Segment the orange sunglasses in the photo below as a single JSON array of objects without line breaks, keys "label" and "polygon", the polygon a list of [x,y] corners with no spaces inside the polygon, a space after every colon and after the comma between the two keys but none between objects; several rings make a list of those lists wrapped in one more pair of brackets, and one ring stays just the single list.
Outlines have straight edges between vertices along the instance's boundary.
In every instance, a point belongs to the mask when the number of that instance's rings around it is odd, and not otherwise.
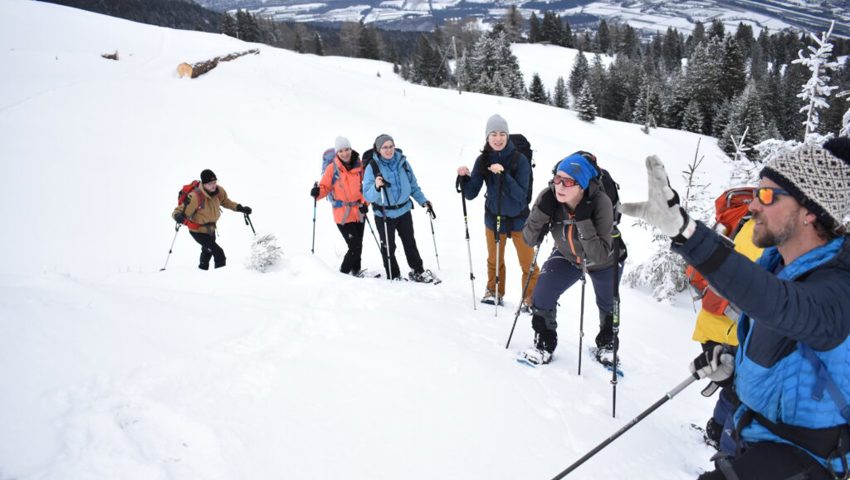
[{"label": "orange sunglasses", "polygon": [[761,187],[753,190],[753,198],[758,199],[761,204],[765,206],[771,205],[777,201],[777,196],[782,195],[786,195],[790,196],[790,193],[787,191],[782,189],[769,187]]}]

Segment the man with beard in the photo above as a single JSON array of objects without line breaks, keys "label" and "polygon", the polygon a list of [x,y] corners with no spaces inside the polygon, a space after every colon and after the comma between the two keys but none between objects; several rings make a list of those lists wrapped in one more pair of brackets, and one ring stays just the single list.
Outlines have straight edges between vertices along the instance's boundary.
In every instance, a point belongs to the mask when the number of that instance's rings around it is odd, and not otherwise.
[{"label": "man with beard", "polygon": [[649,198],[646,202],[623,204],[623,213],[645,219],[673,239],[673,250],[680,254],[706,278],[722,296],[739,306],[743,312],[738,325],[739,350],[734,355],[722,344],[697,357],[689,366],[696,378],[708,378],[723,385],[733,383],[740,401],[734,415],[737,455],[715,459],[717,470],[704,473],[699,479],[809,479],[848,478],[850,453],[850,338],[850,249],[844,220],[850,213],[850,139],[838,138],[821,145],[808,145],[781,155],[766,164],[750,207],[755,221],[753,241],[766,250],[756,264],[736,252],[708,227],[691,219],[679,204],[679,196],[670,186],[663,163],[656,156],[648,157]]}]

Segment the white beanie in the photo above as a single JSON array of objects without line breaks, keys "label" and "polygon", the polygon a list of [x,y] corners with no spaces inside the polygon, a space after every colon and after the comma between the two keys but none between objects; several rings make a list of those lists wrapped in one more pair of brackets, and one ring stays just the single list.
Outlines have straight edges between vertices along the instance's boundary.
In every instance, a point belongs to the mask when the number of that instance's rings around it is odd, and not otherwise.
[{"label": "white beanie", "polygon": [[335,153],[347,148],[351,150],[351,145],[349,140],[346,137],[338,136],[335,141],[334,147]]}]

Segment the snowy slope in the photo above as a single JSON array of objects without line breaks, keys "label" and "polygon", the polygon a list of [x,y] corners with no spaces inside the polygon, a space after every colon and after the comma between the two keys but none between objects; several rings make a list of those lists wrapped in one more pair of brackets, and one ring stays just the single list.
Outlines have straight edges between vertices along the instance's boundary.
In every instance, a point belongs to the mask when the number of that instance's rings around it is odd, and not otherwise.
[{"label": "snowy slope", "polygon": [[[483,143],[485,118],[497,111],[534,143],[538,190],[555,161],[579,148],[594,151],[621,183],[625,200],[645,197],[644,156],[656,152],[677,172],[692,158],[696,135],[661,129],[644,136],[638,126],[602,120],[590,125],[577,120],[573,112],[513,100],[413,86],[395,77],[389,64],[364,60],[315,57],[261,46],[261,55],[240,58],[194,80],[176,78],[176,64],[255,47],[227,37],[151,27],[39,2],[7,0],[0,5],[0,214],[5,226],[0,240],[0,426],[0,479],[97,479],[551,478],[687,377],[687,362],[699,349],[689,338],[694,314],[685,296],[675,305],[657,305],[645,291],[622,289],[622,353],[628,374],[617,387],[617,418],[612,418],[609,374],[584,357],[582,375],[577,377],[579,287],[560,298],[561,341],[554,364],[536,370],[519,365],[504,347],[519,294],[519,266],[508,252],[508,307],[495,316],[492,308],[473,310],[463,221],[454,184],[456,166],[471,164]],[[403,148],[438,216],[435,225],[443,284],[434,286],[352,279],[336,273],[345,249],[325,201],[317,205],[316,254],[310,256],[313,203],[307,192],[319,174],[319,154],[342,133],[361,151],[381,132],[391,133]],[[710,452],[686,425],[705,422],[713,405],[691,387],[579,469],[571,478],[684,479],[710,466]],[[225,210],[219,227],[229,266],[214,272],[196,270],[198,248],[184,230],[179,233],[167,271],[159,272],[175,232],[169,217],[178,187],[196,177],[203,168],[212,168],[233,199],[251,207],[257,231],[276,233],[285,255],[280,265],[263,275],[243,267],[253,235],[240,216]],[[470,202],[470,234],[477,295],[482,295],[485,261],[482,200]],[[425,210],[415,209],[418,245],[428,268],[437,269]],[[648,233],[624,226],[634,262],[649,255]],[[524,348],[532,341],[529,319],[520,318],[511,348]],[[364,266],[380,269],[379,251],[368,232],[364,242]],[[596,310],[591,299],[585,307],[585,346],[596,334]],[[702,139],[707,164],[719,165],[722,155],[712,140]],[[726,172],[716,166],[706,177],[721,187]],[[99,56],[117,49],[118,63]]]}]

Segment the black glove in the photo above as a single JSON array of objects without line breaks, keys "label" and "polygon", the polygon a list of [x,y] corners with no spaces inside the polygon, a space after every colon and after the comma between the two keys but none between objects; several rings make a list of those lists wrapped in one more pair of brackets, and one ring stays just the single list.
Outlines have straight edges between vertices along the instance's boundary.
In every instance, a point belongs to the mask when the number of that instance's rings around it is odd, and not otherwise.
[{"label": "black glove", "polygon": [[456,181],[456,189],[460,192],[471,179],[472,178],[468,175],[458,175]]},{"label": "black glove", "polygon": [[249,215],[252,213],[252,209],[249,207],[238,204],[235,211],[240,212]]},{"label": "black glove", "polygon": [[368,205],[366,204],[361,204],[359,208],[360,213],[364,214],[365,216],[368,212]]},{"label": "black glove", "polygon": [[541,196],[537,204],[537,208],[543,213],[550,217],[553,217],[557,207],[558,203],[554,193],[551,189],[547,189],[545,193]]},{"label": "black glove", "polygon": [[434,212],[432,204],[430,201],[426,201],[424,205],[428,214],[430,215],[432,219],[436,219],[436,216]]},{"label": "black glove", "polygon": [[313,198],[317,198],[319,196],[320,192],[319,186],[318,185],[314,185],[311,189],[310,194]]},{"label": "black glove", "polygon": [[574,210],[575,221],[579,221],[586,220],[591,218],[593,210],[592,206],[592,202],[585,191],[585,195],[579,201]]},{"label": "black glove", "polygon": [[173,217],[176,223],[181,224],[182,224],[186,221],[186,217],[184,213],[180,212],[177,212]]},{"label": "black glove", "polygon": [[689,368],[694,377],[699,379],[708,378],[721,387],[729,386],[732,382],[735,365],[734,354],[729,345],[717,344],[707,350],[698,356],[690,363]]}]

